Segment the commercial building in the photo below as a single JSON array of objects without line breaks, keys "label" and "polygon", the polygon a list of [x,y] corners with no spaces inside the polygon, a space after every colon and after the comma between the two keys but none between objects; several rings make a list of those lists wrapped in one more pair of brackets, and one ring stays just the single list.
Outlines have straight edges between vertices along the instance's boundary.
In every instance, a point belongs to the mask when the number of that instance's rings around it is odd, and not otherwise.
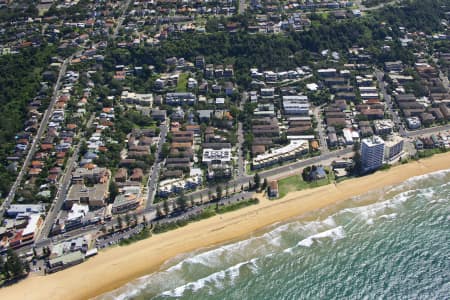
[{"label": "commercial building", "polygon": [[83,184],[75,184],[71,187],[67,196],[65,200],[65,208],[71,208],[74,203],[81,204],[87,204],[93,207],[100,207],[105,205],[105,200],[108,195],[108,187],[109,189],[108,183],[104,183],[100,184],[96,184],[91,187],[88,187]]},{"label": "commercial building", "polygon": [[381,167],[383,163],[384,153],[384,147],[385,145],[383,139],[377,136],[374,136],[370,138],[363,139],[361,145],[361,156],[362,166],[363,172],[367,172],[375,170]]},{"label": "commercial building", "polygon": [[136,209],[140,203],[139,195],[140,195],[140,186],[126,186],[121,189],[121,194],[117,195],[112,206],[112,213],[117,214],[124,213],[130,210]]},{"label": "commercial building", "polygon": [[19,217],[23,215],[36,214],[40,214],[45,212],[45,208],[43,204],[12,204],[6,211],[6,215],[11,218],[14,218]]},{"label": "commercial building", "polygon": [[47,273],[52,273],[80,263],[84,261],[84,255],[81,251],[77,251],[75,252],[71,252],[69,253],[53,259],[48,260],[48,266],[46,270]]},{"label": "commercial building", "polygon": [[104,183],[108,181],[110,174],[108,170],[109,169],[96,167],[92,169],[82,168],[77,168],[72,174],[72,183],[82,183],[86,181],[90,182],[91,183]]}]

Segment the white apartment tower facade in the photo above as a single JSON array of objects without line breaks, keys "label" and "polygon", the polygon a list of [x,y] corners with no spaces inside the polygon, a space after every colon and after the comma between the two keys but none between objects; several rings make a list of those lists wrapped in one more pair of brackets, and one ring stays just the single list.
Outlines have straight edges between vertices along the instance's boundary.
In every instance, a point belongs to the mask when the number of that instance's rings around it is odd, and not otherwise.
[{"label": "white apartment tower facade", "polygon": [[379,168],[383,165],[384,154],[384,150],[385,144],[382,138],[377,136],[374,136],[370,138],[363,139],[361,145],[361,156],[362,166],[363,172],[367,172],[375,170]]}]

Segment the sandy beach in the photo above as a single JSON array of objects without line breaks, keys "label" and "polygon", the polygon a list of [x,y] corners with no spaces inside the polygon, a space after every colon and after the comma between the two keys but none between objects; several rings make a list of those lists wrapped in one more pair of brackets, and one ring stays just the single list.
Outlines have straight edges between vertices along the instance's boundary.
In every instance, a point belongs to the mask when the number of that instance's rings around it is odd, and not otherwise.
[{"label": "sandy beach", "polygon": [[88,299],[119,287],[136,278],[150,273],[159,269],[164,262],[180,254],[246,237],[254,232],[277,222],[281,222],[306,213],[326,207],[349,198],[388,186],[399,184],[408,178],[450,168],[450,153],[436,155],[431,158],[394,167],[387,171],[381,171],[369,176],[344,181],[338,184],[332,184],[314,189],[290,193],[282,199],[275,201],[270,201],[260,197],[260,204],[190,224],[182,228],[155,236],[128,246],[109,249],[90,259],[84,263],[60,272],[46,276],[31,276],[19,283],[0,290],[0,299],[63,299],[67,300],[76,299]]}]

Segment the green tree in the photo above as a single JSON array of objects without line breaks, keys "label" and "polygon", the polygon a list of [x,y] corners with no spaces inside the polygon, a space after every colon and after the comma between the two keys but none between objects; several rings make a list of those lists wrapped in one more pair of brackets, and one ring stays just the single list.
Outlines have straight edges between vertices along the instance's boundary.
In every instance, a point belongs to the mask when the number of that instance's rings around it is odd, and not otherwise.
[{"label": "green tree", "polygon": [[227,198],[229,195],[229,184],[228,181],[225,185],[225,194]]},{"label": "green tree", "polygon": [[156,217],[158,218],[162,218],[163,214],[162,210],[159,204],[158,206],[157,204],[156,209]]},{"label": "green tree", "polygon": [[355,142],[353,149],[355,153],[353,157],[353,160],[354,164],[352,169],[352,173],[356,175],[357,175],[361,174],[362,170],[362,163],[360,149],[360,144],[359,142]]},{"label": "green tree", "polygon": [[186,211],[187,207],[187,200],[186,196],[182,193],[177,199],[176,201],[178,209],[182,211]]},{"label": "green tree", "polygon": [[131,218],[129,214],[126,214],[125,217],[125,222],[127,227],[129,227],[131,223]]},{"label": "green tree", "polygon": [[123,220],[121,216],[119,215],[117,218],[117,224],[119,229],[121,229],[123,226]]},{"label": "green tree", "polygon": [[208,190],[208,201],[211,201],[212,199],[212,192],[209,188]]},{"label": "green tree", "polygon": [[268,186],[268,182],[267,178],[264,178],[262,188],[263,190],[267,188]]},{"label": "green tree", "polygon": [[170,149],[170,145],[169,143],[165,143],[162,145],[161,152],[162,157],[167,157],[169,155]]},{"label": "green tree", "polygon": [[165,199],[164,198],[163,205],[163,210],[166,216],[168,216],[170,212],[169,204],[167,200]]},{"label": "green tree", "polygon": [[223,189],[221,185],[217,185],[216,190],[216,194],[219,201],[222,197],[223,191]]},{"label": "green tree", "polygon": [[119,193],[118,187],[114,180],[111,180],[109,186],[109,201],[110,203],[114,202],[114,201],[116,197]]},{"label": "green tree", "polygon": [[5,262],[3,267],[4,269],[3,274],[7,276],[4,276],[9,279],[10,278],[17,278],[23,276],[25,272],[25,265],[15,252],[10,249],[8,249],[6,256],[6,262]]},{"label": "green tree", "polygon": [[256,172],[254,176],[255,188],[258,189],[259,189],[261,182],[261,178],[258,172],[257,173]]}]

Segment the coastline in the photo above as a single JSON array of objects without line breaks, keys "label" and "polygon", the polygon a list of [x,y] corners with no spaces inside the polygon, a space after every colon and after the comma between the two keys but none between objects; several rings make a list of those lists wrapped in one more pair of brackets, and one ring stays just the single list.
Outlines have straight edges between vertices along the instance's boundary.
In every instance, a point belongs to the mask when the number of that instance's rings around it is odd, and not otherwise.
[{"label": "coastline", "polygon": [[386,171],[381,171],[369,176],[346,180],[340,183],[289,193],[284,198],[273,201],[260,197],[260,203],[238,210],[190,224],[181,228],[151,237],[128,246],[111,248],[81,264],[57,273],[45,276],[32,276],[17,284],[0,289],[0,298],[5,299],[86,299],[94,297],[117,288],[134,279],[158,270],[166,261],[181,254],[247,237],[253,233],[275,223],[288,220],[306,213],[318,210],[359,195],[388,186],[399,184],[409,178],[441,170],[450,169],[450,153],[444,153],[425,159],[394,167]]}]

